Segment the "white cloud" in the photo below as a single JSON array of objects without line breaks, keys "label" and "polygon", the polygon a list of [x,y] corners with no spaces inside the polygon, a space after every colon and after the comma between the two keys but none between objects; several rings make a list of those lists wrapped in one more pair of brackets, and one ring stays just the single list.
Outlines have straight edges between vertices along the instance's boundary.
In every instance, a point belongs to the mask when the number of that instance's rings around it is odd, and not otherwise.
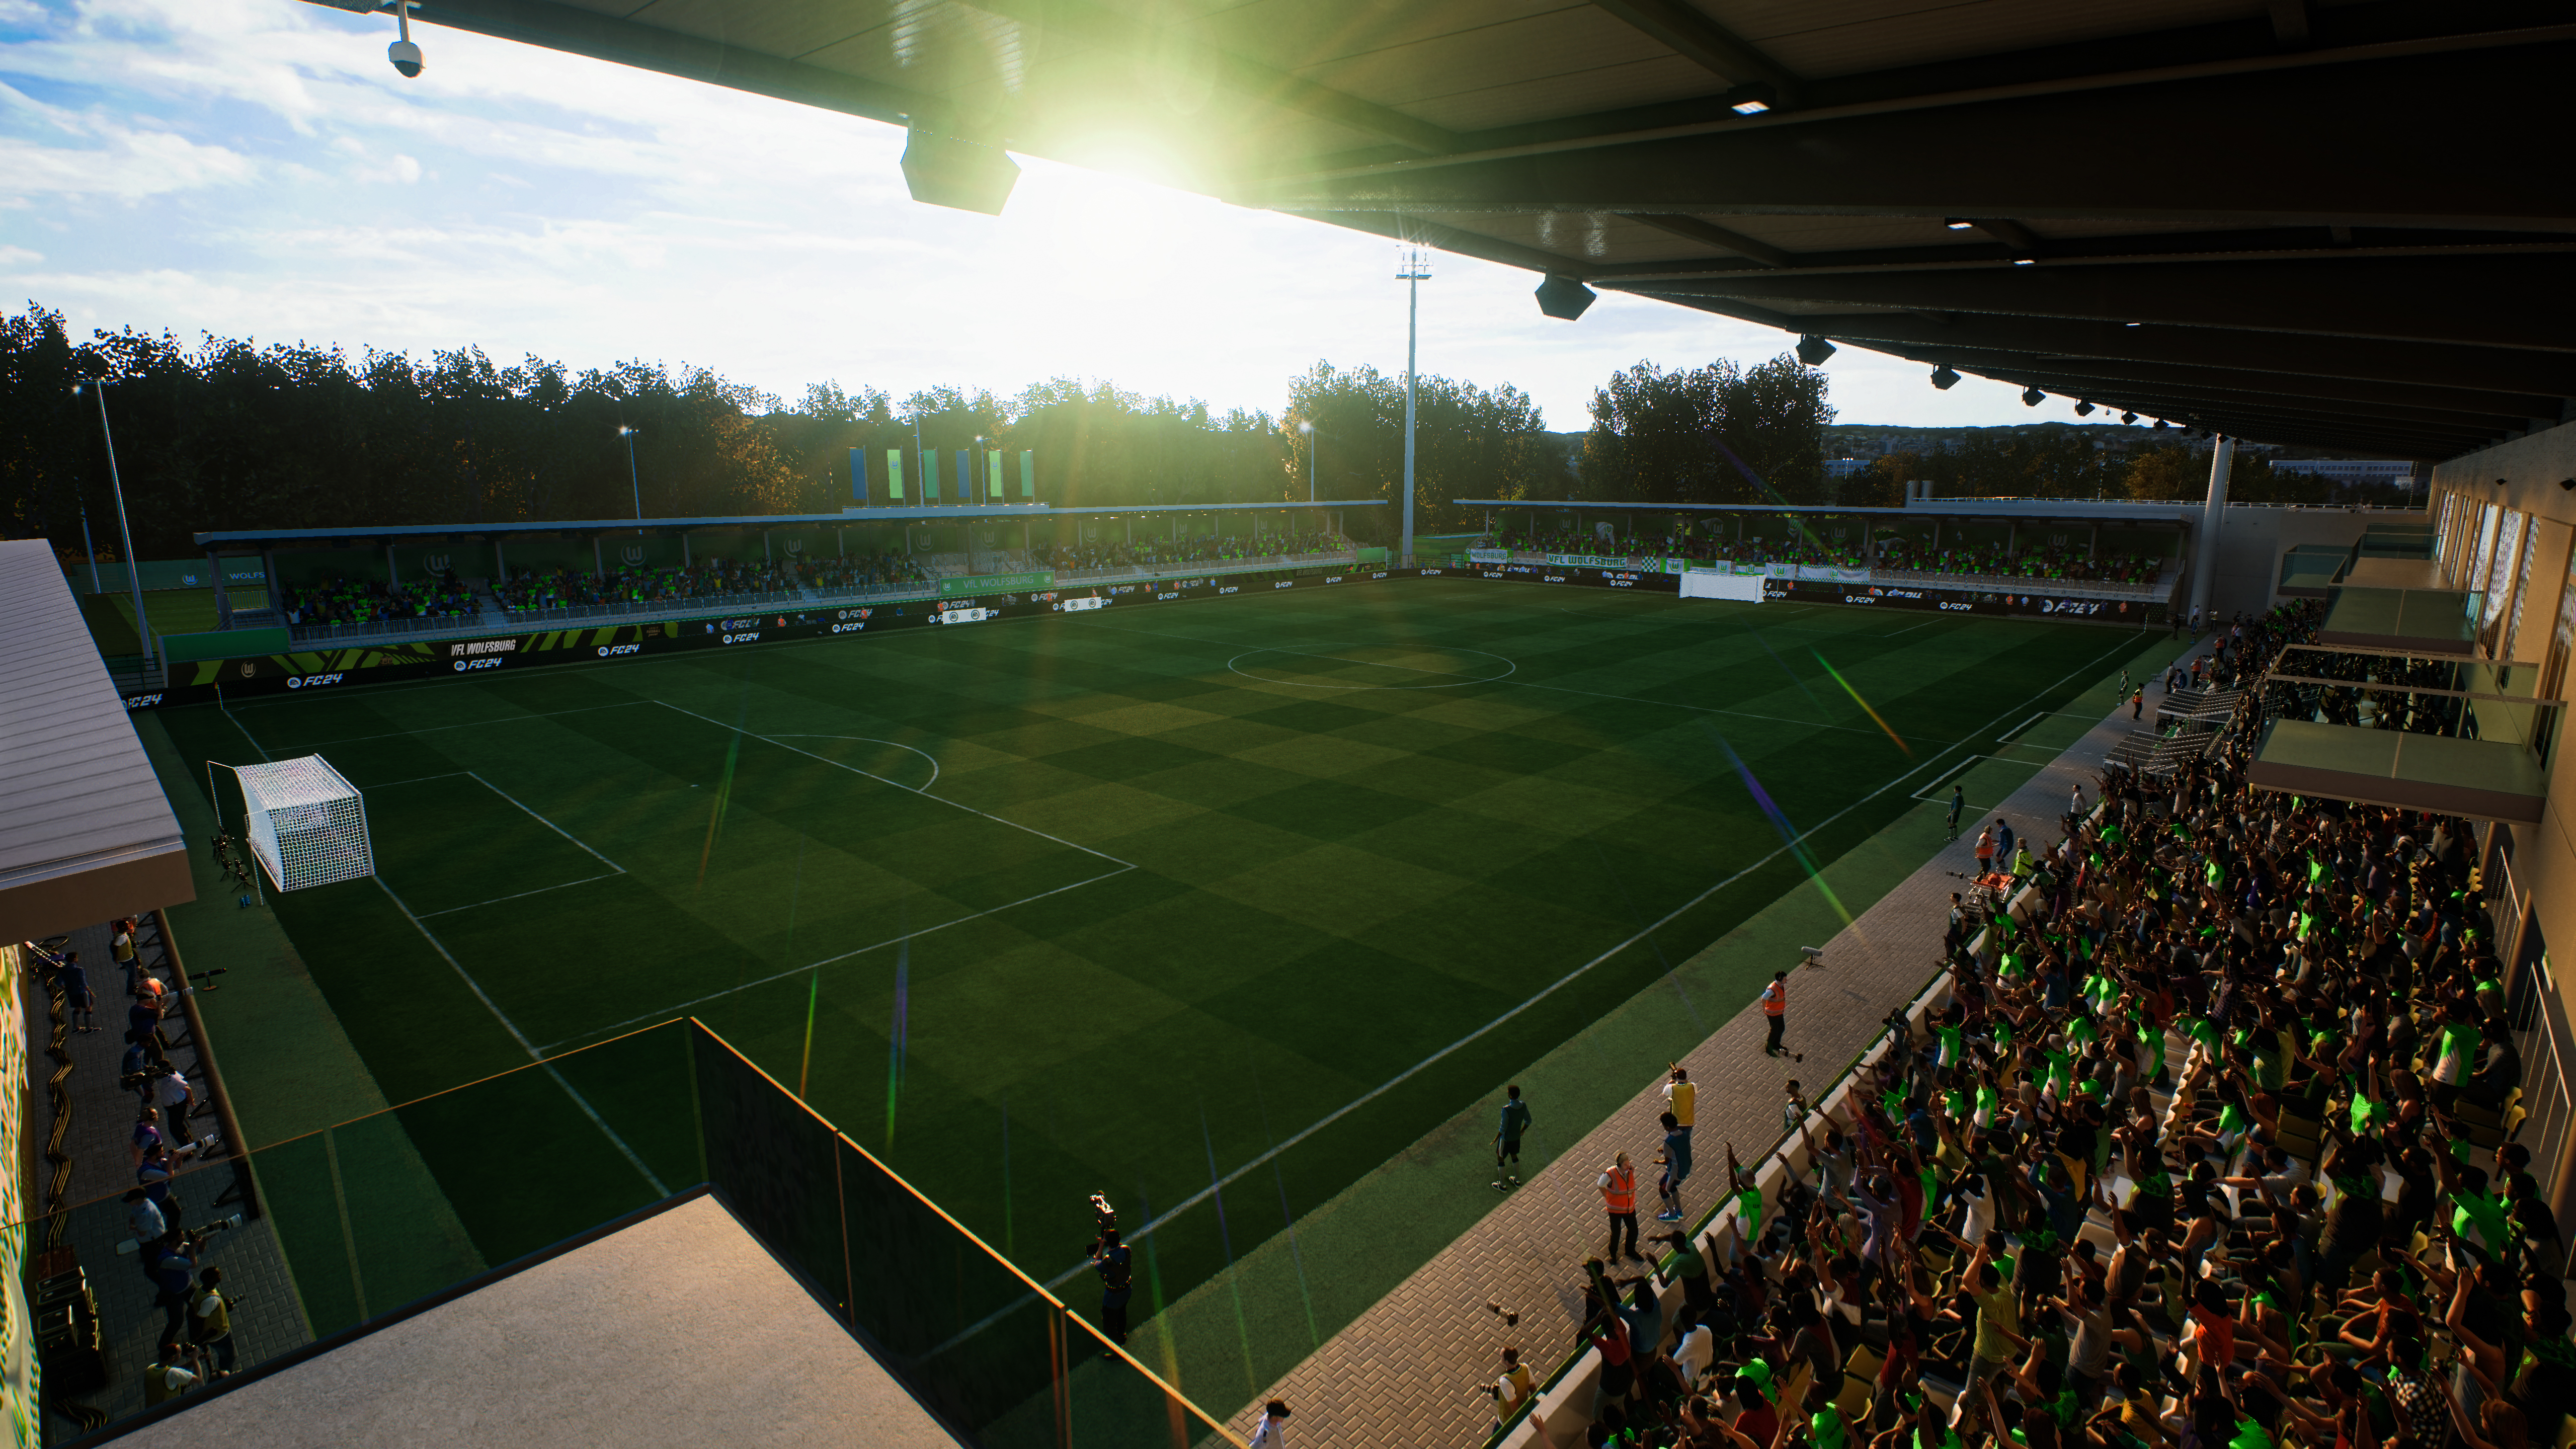
[{"label": "white cloud", "polygon": [[[872,122],[416,23],[428,70],[407,82],[383,60],[392,20],[273,0],[78,0],[62,9],[1,0],[0,139],[0,224],[54,230],[44,252],[0,250],[8,290],[65,309],[74,323],[427,350],[477,344],[499,359],[534,353],[589,367],[627,358],[693,362],[786,397],[824,377],[901,393],[945,382],[1006,393],[1055,374],[1275,411],[1291,376],[1318,359],[1396,369],[1404,364],[1404,304],[1381,239],[1033,159],[999,220],[912,204],[897,169],[902,133]],[[1776,356],[1792,336],[1613,293],[1573,325],[1539,316],[1529,273],[1447,256],[1421,294],[1423,369],[1525,388],[1558,428],[1582,428],[1591,388],[1641,358],[1669,366]],[[1846,348],[1832,363],[1845,421],[2010,422],[2064,414],[2063,403],[2026,411],[2005,387],[1968,381],[1936,394],[1916,366]],[[1559,242],[1580,250],[1580,218]]]}]

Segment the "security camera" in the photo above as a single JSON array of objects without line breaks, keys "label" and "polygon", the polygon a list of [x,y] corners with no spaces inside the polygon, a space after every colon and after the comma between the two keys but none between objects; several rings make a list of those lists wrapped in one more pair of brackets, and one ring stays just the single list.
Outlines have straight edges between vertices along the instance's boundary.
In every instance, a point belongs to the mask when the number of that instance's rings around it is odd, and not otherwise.
[{"label": "security camera", "polygon": [[396,13],[398,25],[398,39],[388,46],[388,60],[404,78],[417,78],[425,68],[421,51],[409,38],[408,23],[409,11],[415,0],[393,0],[391,7]]}]

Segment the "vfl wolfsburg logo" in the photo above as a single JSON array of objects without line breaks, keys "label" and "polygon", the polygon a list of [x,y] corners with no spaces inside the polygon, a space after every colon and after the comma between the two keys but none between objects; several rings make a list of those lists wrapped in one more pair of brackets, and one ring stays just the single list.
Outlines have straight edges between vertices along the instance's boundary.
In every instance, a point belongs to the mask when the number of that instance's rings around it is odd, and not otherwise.
[{"label": "vfl wolfsburg logo", "polygon": [[792,554],[801,553],[804,549],[804,540],[796,538],[790,538],[786,543],[786,550]]},{"label": "vfl wolfsburg logo", "polygon": [[645,549],[640,545],[625,545],[622,550],[623,561],[630,564],[639,564],[644,560]]},{"label": "vfl wolfsburg logo", "polygon": [[451,556],[443,554],[429,556],[427,561],[430,571],[442,573],[449,569]]}]

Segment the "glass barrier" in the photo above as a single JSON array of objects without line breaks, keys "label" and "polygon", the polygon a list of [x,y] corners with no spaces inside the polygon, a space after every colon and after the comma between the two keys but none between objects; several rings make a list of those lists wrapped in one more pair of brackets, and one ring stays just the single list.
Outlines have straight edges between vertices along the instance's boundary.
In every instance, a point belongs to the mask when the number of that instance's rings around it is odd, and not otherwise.
[{"label": "glass barrier", "polygon": [[1105,1338],[1092,1323],[1024,1274],[713,1034],[699,1029],[695,1042],[696,1078],[710,1183],[738,1216],[920,1400],[971,1442],[992,1449],[1081,1449],[1085,1446],[1228,1445],[1238,1442],[1195,1406]]},{"label": "glass barrier", "polygon": [[1231,1445],[1236,1439],[695,1021],[681,1019],[256,1150],[224,1156],[220,1144],[187,1156],[166,1186],[167,1239],[141,1242],[135,1208],[118,1193],[29,1221],[28,1297],[42,1370],[44,1443],[67,1444],[143,1411],[162,1342],[191,1338],[190,1302],[202,1300],[202,1270],[219,1269],[233,1330],[229,1341],[183,1357],[188,1372],[249,1369],[407,1307],[703,1183],[914,1395],[968,1442],[992,1449]]}]

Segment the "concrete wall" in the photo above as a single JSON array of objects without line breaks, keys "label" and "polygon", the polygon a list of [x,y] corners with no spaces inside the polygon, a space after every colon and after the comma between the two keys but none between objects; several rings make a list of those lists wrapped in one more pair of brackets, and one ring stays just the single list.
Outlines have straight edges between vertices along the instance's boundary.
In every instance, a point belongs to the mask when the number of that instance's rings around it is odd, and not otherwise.
[{"label": "concrete wall", "polygon": [[2278,601],[2277,588],[2282,561],[2291,549],[2304,545],[2349,548],[2373,525],[2423,526],[2430,522],[2424,510],[2291,507],[2231,504],[2224,511],[2212,607],[2221,619],[2238,612],[2260,613]]},{"label": "concrete wall", "polygon": [[[2543,818],[2536,826],[2497,826],[2489,833],[2486,876],[2497,917],[2499,956],[2518,971],[2527,962],[2546,962],[2554,992],[2536,1004],[2543,1024],[2563,1043],[2576,1044],[2568,1024],[2576,1021],[2576,833],[2576,773],[2562,764],[2567,744],[2562,720],[2560,742],[2553,753]],[[2517,598],[2505,606],[2523,614],[2512,654],[2527,661],[2543,658],[2566,598],[2572,544],[2576,544],[2576,492],[2561,483],[2576,476],[2576,425],[2570,423],[2439,464],[2432,484],[2437,513],[2446,494],[2474,504],[2502,505],[2535,518],[2540,525],[2529,571],[2518,579]],[[2532,1172],[2553,1203],[2563,1230],[2576,1223],[2576,1143],[2576,1132],[2570,1132],[2554,1163],[2535,1159]],[[2537,1119],[2548,1094],[2547,1059],[2533,1052],[2526,1057],[2525,1097]],[[2566,1090],[2570,1058],[2560,1058],[2557,1089]],[[2549,692],[2552,698],[2569,699],[2570,687],[2563,679]],[[2523,1138],[2540,1151],[2537,1128]],[[2512,911],[2499,898],[2510,889]]]}]

